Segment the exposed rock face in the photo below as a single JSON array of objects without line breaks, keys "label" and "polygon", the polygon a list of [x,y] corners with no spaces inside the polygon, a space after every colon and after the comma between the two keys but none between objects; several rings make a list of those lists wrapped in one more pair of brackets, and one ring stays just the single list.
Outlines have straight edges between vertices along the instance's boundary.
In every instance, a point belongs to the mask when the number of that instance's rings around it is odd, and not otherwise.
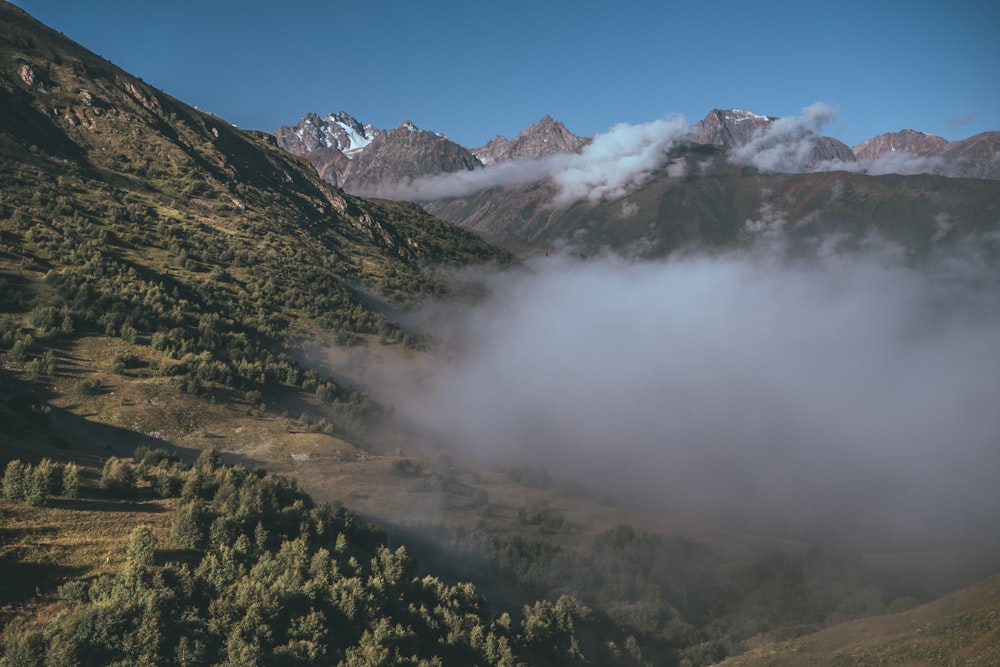
[{"label": "exposed rock face", "polygon": [[816,135],[816,140],[813,155],[816,160],[823,161],[838,160],[844,162],[856,162],[856,157],[851,148],[842,142],[829,136]]},{"label": "exposed rock face", "polygon": [[797,154],[797,146],[808,144],[808,156],[798,159],[802,162],[795,168],[806,168],[821,162],[833,160],[853,163],[856,159],[850,147],[835,139],[818,134],[803,126],[796,126],[770,129],[779,118],[759,115],[745,110],[723,110],[715,109],[695,125],[695,143],[719,146],[732,149],[737,161],[751,163],[753,153],[759,149],[778,151],[783,144],[788,145],[788,152]]},{"label": "exposed rock face", "polygon": [[357,154],[348,166],[343,178],[343,187],[354,193],[377,194],[380,185],[404,182],[424,176],[482,168],[482,164],[470,151],[440,134],[419,129],[411,121],[404,121],[396,129],[378,132],[370,144]]},{"label": "exposed rock face", "polygon": [[950,142],[942,149],[941,156],[954,168],[954,175],[975,178],[1000,179],[1000,132],[995,131],[981,133],[960,141]]},{"label": "exposed rock face", "polygon": [[727,110],[713,109],[706,117],[695,125],[696,134],[695,143],[731,147],[744,145],[750,141],[755,131],[768,126],[778,118],[758,115],[748,111],[731,109]]},{"label": "exposed rock face", "polygon": [[1000,178],[1000,132],[985,132],[963,140],[950,142],[940,137],[909,129],[883,134],[859,143],[853,150],[858,159],[877,160],[891,153],[904,153],[917,158],[938,158],[944,161],[942,172],[951,176],[995,179]]},{"label": "exposed rock face", "polygon": [[334,185],[342,185],[343,175],[350,166],[351,159],[337,148],[323,146],[305,153],[305,157],[311,162],[319,175],[323,180]]},{"label": "exposed rock face", "polygon": [[948,142],[940,137],[909,129],[905,129],[899,132],[886,133],[864,141],[854,146],[852,150],[858,159],[877,160],[885,154],[891,152],[907,153],[915,157],[928,157],[938,155]]},{"label": "exposed rock face", "polygon": [[380,184],[403,182],[427,175],[478,168],[483,165],[470,151],[437,133],[420,130],[408,120],[393,130],[377,130],[342,111],[321,117],[314,113],[307,114],[295,125],[283,126],[274,133],[279,146],[292,153],[306,157],[314,166],[322,179],[356,193],[376,194]]},{"label": "exposed rock face", "polygon": [[378,131],[370,125],[366,126],[345,112],[341,111],[335,114],[331,113],[321,118],[316,113],[308,113],[295,126],[282,126],[274,133],[281,148],[298,155],[305,155],[323,148],[335,148],[349,157],[360,151],[371,142]]},{"label": "exposed rock face", "polygon": [[558,153],[578,152],[591,142],[589,138],[580,137],[572,133],[559,121],[546,114],[539,122],[524,129],[512,140],[499,136],[480,148],[472,149],[472,153],[486,165],[522,157],[536,159]]}]

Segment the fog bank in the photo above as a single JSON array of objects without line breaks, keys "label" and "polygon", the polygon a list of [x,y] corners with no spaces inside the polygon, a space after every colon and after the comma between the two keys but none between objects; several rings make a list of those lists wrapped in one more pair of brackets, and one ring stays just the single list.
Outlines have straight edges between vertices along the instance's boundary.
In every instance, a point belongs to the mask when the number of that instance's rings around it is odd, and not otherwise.
[{"label": "fog bank", "polygon": [[972,253],[939,258],[914,269],[889,247],[847,256],[821,249],[809,261],[791,260],[779,243],[721,256],[690,256],[652,264],[611,257],[586,261],[566,257],[538,259],[525,270],[484,277],[491,296],[473,308],[428,310],[422,323],[448,345],[440,360],[416,376],[396,377],[376,388],[377,395],[394,402],[399,416],[494,464],[544,464],[554,475],[581,478],[626,502],[644,503],[655,511],[727,521],[751,530],[803,533],[817,530],[914,539],[999,535],[1000,409],[1000,291],[995,266]]}]

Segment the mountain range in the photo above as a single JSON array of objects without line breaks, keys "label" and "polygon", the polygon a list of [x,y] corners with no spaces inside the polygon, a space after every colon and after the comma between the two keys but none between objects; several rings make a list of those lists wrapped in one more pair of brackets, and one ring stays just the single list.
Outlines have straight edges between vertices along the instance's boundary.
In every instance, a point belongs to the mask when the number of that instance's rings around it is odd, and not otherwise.
[{"label": "mountain range", "polygon": [[[940,554],[868,554],[682,520],[633,509],[536,465],[483,465],[412,427],[360,386],[358,366],[440,362],[423,322],[489,298],[476,277],[519,265],[518,257],[475,232],[512,240],[527,255],[570,240],[587,249],[612,247],[654,257],[689,244],[717,248],[783,228],[798,236],[879,231],[913,249],[997,230],[998,182],[981,178],[808,169],[820,163],[873,163],[905,146],[945,165],[988,163],[993,139],[988,133],[963,148],[907,136],[888,140],[851,160],[843,145],[802,124],[735,111],[716,111],[692,127],[673,120],[620,129],[626,153],[612,151],[603,137],[579,138],[549,116],[514,137],[469,150],[409,122],[381,131],[342,113],[310,117],[275,134],[242,130],[161,91],[0,1],[0,460],[5,470],[0,508],[0,664],[532,664],[710,665],[739,652],[766,665],[775,654],[809,656],[803,663],[941,664],[996,655],[997,578],[933,605],[920,604],[997,569],[991,553],[965,566],[922,566]],[[473,192],[421,198],[421,204],[357,196],[454,175],[484,174]],[[504,373],[489,373],[469,389],[480,404],[497,399]],[[797,171],[763,169],[757,154],[796,158]],[[568,377],[598,386],[588,364],[579,364]],[[624,182],[613,178],[620,162],[642,163]],[[784,153],[778,136],[808,151]],[[858,633],[872,634],[854,661]]]},{"label": "mountain range", "polygon": [[[444,135],[419,129],[407,120],[393,130],[380,130],[362,123],[344,111],[320,117],[310,112],[295,125],[282,126],[275,133],[279,146],[312,162],[325,180],[351,191],[363,192],[376,189],[381,185],[464,170],[472,170],[520,158],[537,159],[560,153],[578,153],[593,140],[572,133],[559,121],[547,115],[509,140],[500,135],[483,146],[469,149],[449,140]],[[851,163],[861,160],[875,162],[889,154],[930,160],[915,167],[919,172],[974,178],[1000,179],[1000,132],[985,132],[963,140],[950,142],[939,137],[908,129],[876,136],[851,147],[832,137],[824,136],[807,129],[802,132],[812,138],[811,163],[832,161]],[[709,145],[732,149],[744,146],[761,137],[780,119],[737,109],[714,109],[693,125],[688,141],[692,146]]]},{"label": "mountain range", "polygon": [[[997,209],[995,180],[1000,178],[1000,132],[986,132],[954,143],[912,130],[883,134],[852,147],[818,132],[824,109],[815,112],[820,119],[782,119],[740,110],[713,110],[692,126],[674,123],[659,137],[643,128],[614,128],[606,137],[579,137],[548,115],[510,139],[499,136],[482,147],[464,148],[438,133],[421,130],[408,121],[391,131],[376,131],[343,112],[320,118],[312,114],[277,131],[278,145],[311,161],[324,179],[359,195],[416,200],[433,215],[501,241],[551,244],[571,239],[585,250],[608,246],[662,256],[683,244],[730,242],[756,230],[809,223],[815,228],[829,228],[850,218],[847,228],[861,234],[877,229],[898,241],[923,245],[940,235],[941,220],[962,220],[973,229],[991,223],[990,212]],[[641,167],[633,167],[635,155],[608,155],[608,144],[634,142]],[[566,174],[583,174],[576,195],[567,196],[563,181]],[[605,141],[614,135],[651,134]],[[345,139],[344,127],[357,128]],[[623,181],[611,188],[607,178]]]}]

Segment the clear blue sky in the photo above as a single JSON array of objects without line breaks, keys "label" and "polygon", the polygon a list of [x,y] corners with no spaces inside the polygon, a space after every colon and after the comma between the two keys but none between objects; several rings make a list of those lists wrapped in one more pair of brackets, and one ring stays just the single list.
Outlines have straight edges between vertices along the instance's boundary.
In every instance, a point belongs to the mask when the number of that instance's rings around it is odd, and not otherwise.
[{"label": "clear blue sky", "polygon": [[989,0],[792,2],[640,2],[635,0],[558,2],[393,1],[303,2],[204,0],[18,0],[14,3],[84,46],[170,94],[246,128],[272,131],[311,112],[345,111],[380,128],[394,127],[405,119],[473,148],[500,134],[510,137],[548,113],[582,136],[604,131],[619,122],[642,123],[678,112],[694,123],[713,108],[743,108],[766,115],[796,115],[807,105],[822,101],[839,110],[838,122],[824,131],[851,145],[877,134],[911,127],[952,140],[1000,127],[1000,4]]}]

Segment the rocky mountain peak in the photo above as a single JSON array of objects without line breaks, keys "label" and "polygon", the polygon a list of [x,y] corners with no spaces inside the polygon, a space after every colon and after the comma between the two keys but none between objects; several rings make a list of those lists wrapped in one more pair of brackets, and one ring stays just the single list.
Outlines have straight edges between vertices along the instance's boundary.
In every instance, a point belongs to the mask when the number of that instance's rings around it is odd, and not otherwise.
[{"label": "rocky mountain peak", "polygon": [[563,123],[546,114],[537,124],[531,125],[519,132],[512,141],[499,135],[484,146],[475,149],[471,152],[486,165],[522,157],[536,159],[558,153],[577,152],[590,143],[590,139],[578,136],[569,131]]},{"label": "rocky mountain peak", "polygon": [[905,129],[898,132],[882,134],[862,142],[853,147],[854,154],[860,159],[876,160],[888,153],[907,153],[915,157],[927,157],[937,154],[949,143],[943,138],[910,129]]},{"label": "rocky mountain peak", "polygon": [[370,143],[351,162],[343,173],[342,182],[345,189],[355,193],[378,194],[380,186],[407,181],[426,176],[482,168],[482,164],[469,150],[436,132],[421,130],[411,121],[405,120],[392,130],[378,132]]},{"label": "rocky mountain peak", "polygon": [[305,155],[324,148],[337,150],[350,157],[362,150],[371,142],[377,132],[371,125],[363,125],[355,118],[343,111],[330,113],[321,118],[316,113],[307,113],[295,126],[282,126],[275,133],[280,147],[294,154]]},{"label": "rocky mountain peak", "polygon": [[767,127],[778,118],[759,115],[745,110],[737,109],[712,109],[706,117],[695,125],[696,135],[696,143],[724,146],[730,148],[744,145],[748,143],[759,128]]}]

